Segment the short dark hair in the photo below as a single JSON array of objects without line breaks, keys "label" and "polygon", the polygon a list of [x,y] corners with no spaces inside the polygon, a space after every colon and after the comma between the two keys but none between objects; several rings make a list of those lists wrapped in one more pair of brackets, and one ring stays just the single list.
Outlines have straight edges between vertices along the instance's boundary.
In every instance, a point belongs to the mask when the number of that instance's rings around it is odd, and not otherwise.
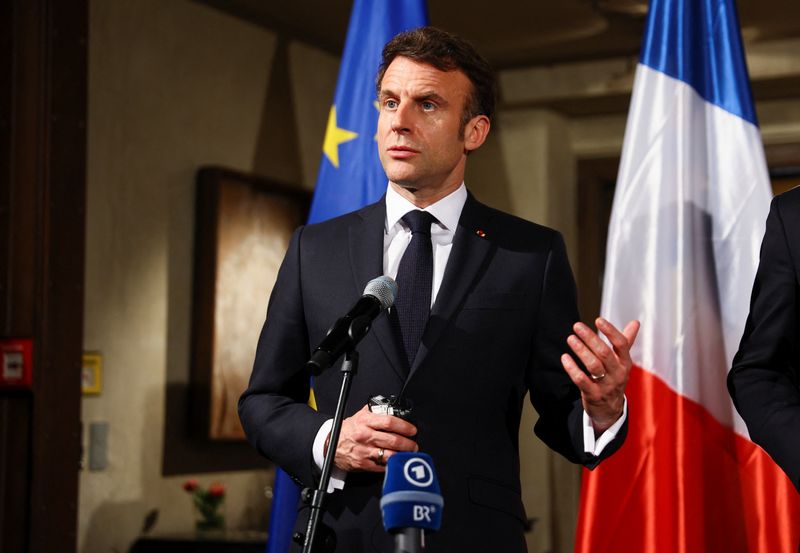
[{"label": "short dark hair", "polygon": [[388,67],[396,57],[405,57],[417,62],[428,64],[441,71],[461,70],[472,83],[472,91],[465,106],[461,121],[461,129],[462,133],[469,120],[478,115],[486,115],[490,120],[495,110],[496,86],[495,77],[490,65],[475,49],[470,43],[455,35],[435,27],[425,26],[398,34],[383,47],[382,58],[376,80],[376,87],[380,95],[381,82]]}]

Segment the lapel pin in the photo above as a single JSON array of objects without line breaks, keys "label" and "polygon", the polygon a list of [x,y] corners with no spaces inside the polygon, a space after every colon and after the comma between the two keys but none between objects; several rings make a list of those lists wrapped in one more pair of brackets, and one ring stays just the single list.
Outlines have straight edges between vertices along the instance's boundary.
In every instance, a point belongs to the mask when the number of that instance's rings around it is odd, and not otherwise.
[{"label": "lapel pin", "polygon": [[477,230],[476,231],[476,235],[482,238],[485,238],[486,236],[485,230],[479,229]]}]

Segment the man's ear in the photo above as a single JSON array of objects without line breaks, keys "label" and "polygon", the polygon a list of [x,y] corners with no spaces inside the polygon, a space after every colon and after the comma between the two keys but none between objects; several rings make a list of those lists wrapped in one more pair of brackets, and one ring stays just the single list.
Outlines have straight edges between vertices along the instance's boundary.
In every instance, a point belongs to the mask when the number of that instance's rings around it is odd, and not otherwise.
[{"label": "man's ear", "polygon": [[490,119],[485,115],[477,115],[470,120],[466,125],[464,131],[464,148],[467,153],[480,147],[485,141],[490,129],[491,123]]}]

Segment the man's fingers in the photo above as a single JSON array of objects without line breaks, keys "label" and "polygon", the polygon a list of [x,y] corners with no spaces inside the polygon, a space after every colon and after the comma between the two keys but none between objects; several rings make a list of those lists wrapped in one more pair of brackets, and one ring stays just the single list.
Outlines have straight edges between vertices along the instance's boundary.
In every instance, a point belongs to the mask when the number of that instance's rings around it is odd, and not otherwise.
[{"label": "man's fingers", "polygon": [[638,321],[634,320],[629,322],[621,333],[613,324],[602,318],[598,318],[596,321],[597,326],[610,341],[618,357],[622,360],[625,365],[631,364],[630,350],[638,333],[640,325]]},{"label": "man's fingers", "polygon": [[398,434],[409,437],[416,435],[417,431],[416,427],[407,421],[395,416],[382,414],[372,413],[367,406],[356,414],[365,425],[375,430]]},{"label": "man's fingers", "polygon": [[572,381],[579,389],[583,393],[592,393],[595,385],[580,368],[569,354],[563,354],[561,357],[561,362],[563,367]]},{"label": "man's fingers", "polygon": [[384,432],[388,432],[410,437],[416,435],[417,431],[416,427],[412,424],[398,417],[390,415],[373,414],[369,420],[368,425],[374,429]]},{"label": "man's fingers", "polygon": [[[598,357],[594,351],[588,347],[585,341],[574,335],[570,335],[567,340],[569,346],[585,366],[589,373],[597,377],[606,374],[607,370],[604,362]],[[609,348],[605,345],[605,349],[612,355]]]},{"label": "man's fingers", "polygon": [[596,327],[607,337],[613,348],[615,353],[619,357],[625,362],[629,361],[629,357],[628,352],[630,348],[630,343],[627,337],[612,324],[603,318],[596,318]]},{"label": "man's fingers", "polygon": [[[360,446],[354,453],[351,470],[356,470],[372,472],[381,472],[385,470],[385,463],[388,458],[389,454],[385,449],[369,446]],[[384,455],[381,457],[381,452]]]},{"label": "man's fingers", "polygon": [[[585,345],[591,354],[598,359],[598,361],[607,367],[616,361],[616,357],[614,353],[607,343],[601,339],[599,335],[584,324],[579,322],[574,325],[573,329],[575,333]],[[590,371],[596,374],[599,374],[605,371],[600,370],[600,372]]]},{"label": "man's fingers", "polygon": [[397,451],[401,451],[414,452],[418,451],[418,444],[414,441],[400,435],[386,432],[376,432],[370,442],[374,446]]},{"label": "man's fingers", "polygon": [[633,320],[628,323],[623,331],[623,333],[628,340],[631,348],[635,342],[637,336],[640,329],[640,322],[637,320]]}]

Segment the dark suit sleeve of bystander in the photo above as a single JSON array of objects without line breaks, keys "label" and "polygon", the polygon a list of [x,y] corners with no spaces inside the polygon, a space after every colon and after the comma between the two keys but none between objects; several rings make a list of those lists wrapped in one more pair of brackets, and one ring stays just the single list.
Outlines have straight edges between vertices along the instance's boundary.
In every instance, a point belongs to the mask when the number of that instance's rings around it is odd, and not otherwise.
[{"label": "dark suit sleeve of bystander", "polygon": [[735,404],[747,425],[752,440],[764,448],[787,474],[800,492],[800,390],[798,386],[798,368],[800,353],[798,320],[800,316],[800,298],[798,294],[798,254],[800,250],[800,188],[773,199],[767,222],[765,235],[762,244],[760,261],[752,292],[750,311],[740,345],[728,377],[728,388]]}]

